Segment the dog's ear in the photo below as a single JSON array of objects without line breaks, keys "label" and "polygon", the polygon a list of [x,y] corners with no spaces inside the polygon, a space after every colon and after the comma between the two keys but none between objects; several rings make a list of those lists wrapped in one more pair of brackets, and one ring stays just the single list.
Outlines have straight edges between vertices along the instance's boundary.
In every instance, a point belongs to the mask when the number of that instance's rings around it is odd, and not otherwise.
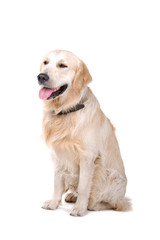
[{"label": "dog's ear", "polygon": [[40,66],[40,72],[41,72],[43,64],[43,61]]},{"label": "dog's ear", "polygon": [[89,84],[92,80],[92,78],[87,67],[84,62],[81,61],[79,66],[75,74],[75,76],[73,82],[74,89],[80,90],[85,86]]},{"label": "dog's ear", "polygon": [[86,64],[82,62],[83,68],[83,76],[84,74],[83,79],[83,83],[84,85],[88,85],[92,80],[92,78],[86,65],[84,65]]}]

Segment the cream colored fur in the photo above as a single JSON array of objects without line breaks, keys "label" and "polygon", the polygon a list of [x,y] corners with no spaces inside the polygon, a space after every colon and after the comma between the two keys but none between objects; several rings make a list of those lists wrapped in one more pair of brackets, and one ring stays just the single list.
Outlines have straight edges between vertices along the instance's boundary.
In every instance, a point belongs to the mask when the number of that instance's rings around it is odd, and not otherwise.
[{"label": "cream colored fur", "polygon": [[[52,199],[44,203],[43,208],[55,210],[61,202],[62,196],[66,191],[70,190],[70,192],[66,197],[66,202],[76,202],[70,214],[74,216],[82,216],[87,213],[87,209],[92,210],[102,210],[106,209],[125,210],[129,208],[129,201],[125,198],[125,194],[127,181],[119,148],[115,135],[114,129],[108,118],[103,113],[96,98],[87,85],[92,79],[86,66],[78,57],[67,51],[56,50],[46,55],[44,59],[48,61],[48,65],[41,64],[41,73],[47,73],[50,78],[48,82],[48,87],[52,88],[56,88],[65,84],[69,84],[67,90],[61,95],[53,99],[44,101],[43,136],[44,140],[50,149],[55,168],[54,183],[54,193]],[[57,115],[61,110],[66,111],[80,102],[84,104],[85,108],[74,112],[63,115]],[[61,62],[65,63],[68,67],[62,70],[57,66]]]}]

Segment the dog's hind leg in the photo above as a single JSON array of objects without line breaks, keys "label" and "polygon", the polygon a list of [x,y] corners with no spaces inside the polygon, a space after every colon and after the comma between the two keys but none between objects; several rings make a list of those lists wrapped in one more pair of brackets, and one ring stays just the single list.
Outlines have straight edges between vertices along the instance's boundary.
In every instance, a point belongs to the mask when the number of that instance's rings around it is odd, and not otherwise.
[{"label": "dog's hind leg", "polygon": [[93,206],[92,207],[89,203],[88,208],[88,210],[92,211],[96,211],[107,210],[113,209],[113,208],[109,203],[105,202],[98,202]]},{"label": "dog's hind leg", "polygon": [[88,209],[97,211],[102,210],[113,209],[119,211],[123,211],[130,210],[131,208],[130,200],[125,197],[125,193],[127,181],[126,177],[116,170],[114,169],[106,169],[106,170],[99,167],[95,173],[94,180],[93,178],[93,183],[88,206]]}]

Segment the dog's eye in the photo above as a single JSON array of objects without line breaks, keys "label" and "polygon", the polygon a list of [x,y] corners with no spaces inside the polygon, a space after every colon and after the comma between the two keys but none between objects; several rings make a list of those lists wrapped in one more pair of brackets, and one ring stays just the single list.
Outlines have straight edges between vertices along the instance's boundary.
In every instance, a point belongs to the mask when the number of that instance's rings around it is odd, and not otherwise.
[{"label": "dog's eye", "polygon": [[44,65],[46,65],[50,62],[46,60],[42,63],[44,63]]},{"label": "dog's eye", "polygon": [[57,67],[62,68],[67,68],[68,66],[62,63],[61,63],[57,65],[59,66]]}]

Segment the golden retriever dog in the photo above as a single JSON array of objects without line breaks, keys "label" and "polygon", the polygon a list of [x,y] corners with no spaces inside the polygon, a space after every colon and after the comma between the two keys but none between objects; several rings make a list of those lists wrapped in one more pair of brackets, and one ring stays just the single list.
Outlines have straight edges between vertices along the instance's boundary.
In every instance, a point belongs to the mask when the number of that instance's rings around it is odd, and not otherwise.
[{"label": "golden retriever dog", "polygon": [[75,203],[69,215],[76,216],[82,216],[86,214],[88,210],[95,210],[95,211],[108,209],[125,210],[130,206],[129,201],[125,196],[126,186],[127,182],[124,167],[114,129],[109,119],[104,115],[96,98],[88,86],[92,78],[85,64],[76,56],[70,52],[61,50],[56,50],[47,54],[44,58],[40,68],[40,73],[38,76],[38,82],[41,87],[39,94],[40,99],[42,99],[44,103],[43,131],[42,136],[50,151],[54,164],[54,191],[52,199],[45,202],[42,208],[56,210],[61,202],[63,194],[69,191],[66,196],[65,201]]}]

